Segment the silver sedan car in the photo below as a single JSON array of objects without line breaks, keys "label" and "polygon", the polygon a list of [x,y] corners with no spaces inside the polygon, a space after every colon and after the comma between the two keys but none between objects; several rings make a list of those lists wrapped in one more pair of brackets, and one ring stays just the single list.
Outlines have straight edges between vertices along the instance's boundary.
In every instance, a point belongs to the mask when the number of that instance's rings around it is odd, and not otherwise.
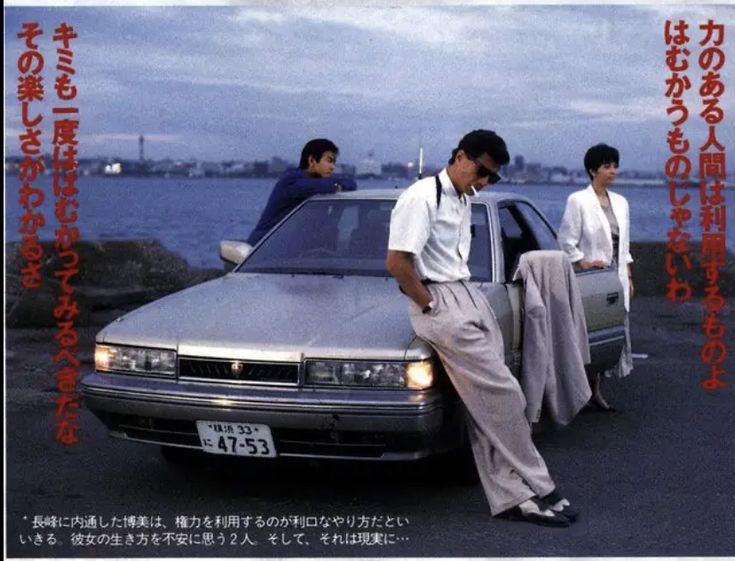
[{"label": "silver sedan car", "polygon": [[[161,445],[165,452],[186,447],[216,454],[269,458],[290,456],[374,460],[410,460],[467,446],[462,405],[430,346],[411,331],[406,300],[384,266],[391,212],[400,190],[366,190],[311,198],[299,206],[268,234],[232,273],[155,301],[114,321],[97,334],[94,371],[81,382],[87,405],[116,438]],[[555,232],[531,202],[517,195],[492,193],[475,197],[472,212],[471,273],[491,303],[503,331],[507,363],[516,372],[520,362],[522,290],[508,280],[515,261],[524,250],[556,248]],[[622,300],[609,297],[621,288],[611,270],[579,275],[586,310],[594,368],[613,363],[622,346]]]}]

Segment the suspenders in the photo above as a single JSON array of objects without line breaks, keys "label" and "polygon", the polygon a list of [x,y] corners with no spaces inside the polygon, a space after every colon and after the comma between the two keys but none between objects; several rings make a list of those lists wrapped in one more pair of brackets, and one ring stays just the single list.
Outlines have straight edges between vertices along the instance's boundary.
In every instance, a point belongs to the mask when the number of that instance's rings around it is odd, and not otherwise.
[{"label": "suspenders", "polygon": [[436,191],[437,211],[438,209],[440,204],[442,192],[442,188],[438,175],[435,178]]},{"label": "suspenders", "polygon": [[[437,212],[441,201],[442,191],[442,186],[438,176],[439,175],[435,176],[436,195],[437,207]],[[475,238],[475,225],[470,225],[471,238]],[[466,203],[466,198],[465,201]]]}]

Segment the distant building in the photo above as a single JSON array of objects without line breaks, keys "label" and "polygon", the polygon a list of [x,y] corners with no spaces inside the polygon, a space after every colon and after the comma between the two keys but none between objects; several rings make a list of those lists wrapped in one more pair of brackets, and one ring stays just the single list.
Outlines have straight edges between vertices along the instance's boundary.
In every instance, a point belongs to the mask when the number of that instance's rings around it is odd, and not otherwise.
[{"label": "distant building", "polygon": [[243,177],[247,176],[252,175],[252,164],[240,161],[231,161],[224,164],[223,169],[223,174],[227,177]]},{"label": "distant building", "polygon": [[589,183],[590,179],[586,171],[579,169],[581,170],[575,170],[570,172],[569,177],[570,175],[570,183],[577,185],[583,185]]},{"label": "distant building", "polygon": [[269,161],[252,161],[252,176],[259,177],[264,177],[269,175]]},{"label": "distant building", "polygon": [[343,164],[338,164],[335,168],[335,173],[343,175],[355,177],[356,173],[356,168],[354,165],[342,163]]},{"label": "distant building", "polygon": [[104,162],[98,159],[94,158],[80,158],[78,161],[78,172],[80,176],[87,176],[102,175],[104,166]]},{"label": "distant building", "polygon": [[381,166],[381,174],[383,177],[394,178],[405,178],[409,176],[409,168],[404,164],[396,162],[390,162]]},{"label": "distant building", "polygon": [[102,174],[108,176],[120,176],[118,175],[134,176],[147,174],[148,170],[145,162],[142,163],[136,160],[130,160],[115,158],[111,158],[106,161],[102,167]]},{"label": "distant building", "polygon": [[103,174],[107,176],[118,176],[122,174],[123,170],[123,166],[121,162],[117,162],[113,161],[106,164],[103,168]]},{"label": "distant building", "polygon": [[[153,175],[161,175],[165,177],[182,176],[188,176],[192,164],[179,160],[172,160],[167,158],[167,159],[152,164],[147,171]],[[123,173],[128,174],[128,169],[133,168],[137,170],[140,170],[138,162],[125,162],[123,166]]]},{"label": "distant building", "polygon": [[[427,177],[436,175],[442,171],[443,167],[436,167],[429,165],[425,164],[422,173],[422,177]],[[411,178],[413,179],[417,176],[413,176]],[[419,170],[414,170],[417,171]]]},{"label": "distant building", "polygon": [[568,184],[572,183],[572,177],[566,168],[560,166],[556,166],[551,168],[549,172],[549,182],[552,183],[564,184]]},{"label": "distant building", "polygon": [[215,162],[201,162],[201,168],[204,173],[204,177],[217,177],[223,175],[223,168],[222,164]]},{"label": "distant building", "polygon": [[381,177],[382,171],[382,166],[374,157],[372,150],[366,159],[359,162],[356,167],[356,176],[359,178],[377,178]]},{"label": "distant building", "polygon": [[542,167],[541,163],[528,163],[525,167],[525,181],[529,183],[546,183],[549,179],[548,175],[548,170]]},{"label": "distant building", "polygon": [[[189,160],[174,160],[170,158],[157,161],[144,158],[144,135],[139,135],[138,140],[139,153],[137,159],[125,159],[114,156],[79,157],[77,173],[81,176],[139,176],[150,175],[166,177],[272,177],[280,175],[292,164],[276,155],[269,160],[257,161],[229,160],[218,162],[202,162],[192,156]],[[538,163],[527,163],[522,155],[518,155],[507,165],[501,167],[500,174],[506,183],[551,183],[573,185],[585,185],[589,183],[589,177],[583,169],[570,169],[560,166],[545,167]],[[380,165],[372,151],[357,166],[341,163],[335,167],[335,173],[362,178],[394,178],[397,184],[403,184],[405,179],[412,180],[417,178],[418,166],[416,161],[406,163],[390,162]],[[618,184],[645,185],[665,185],[667,178],[661,169],[643,171],[623,169],[618,175]],[[6,176],[18,175],[19,167],[25,155],[6,155],[4,167]],[[45,169],[44,176],[53,173],[53,157],[49,154],[44,154]],[[441,168],[424,164],[422,177],[428,177],[439,172]],[[724,183],[730,188],[735,181],[731,172]],[[698,172],[694,168],[693,175]]]},{"label": "distant building", "polygon": [[526,183],[526,166],[525,159],[522,155],[518,155],[513,158],[512,162],[501,167],[500,175],[503,177],[503,180],[511,183]]},{"label": "distant building", "polygon": [[269,164],[268,171],[268,175],[278,176],[285,172],[289,167],[291,167],[287,161],[278,157],[273,157]]}]

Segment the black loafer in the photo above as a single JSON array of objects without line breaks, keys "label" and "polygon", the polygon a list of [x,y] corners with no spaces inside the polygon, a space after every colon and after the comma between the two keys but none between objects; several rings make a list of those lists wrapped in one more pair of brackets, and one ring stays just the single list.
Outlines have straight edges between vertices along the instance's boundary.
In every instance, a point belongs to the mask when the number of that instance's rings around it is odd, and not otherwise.
[{"label": "black loafer", "polygon": [[551,511],[553,516],[548,516],[531,512],[525,512],[518,506],[512,508],[502,513],[505,518],[516,521],[523,521],[543,526],[554,527],[568,527],[571,523],[564,515],[554,511],[543,501],[536,497],[532,497],[531,500],[537,504],[540,511],[547,510]]},{"label": "black loafer", "polygon": [[565,505],[561,504],[565,499],[555,490],[540,499],[547,504],[549,509],[556,513],[561,514],[571,522],[575,522],[578,518],[579,512],[570,505]]}]

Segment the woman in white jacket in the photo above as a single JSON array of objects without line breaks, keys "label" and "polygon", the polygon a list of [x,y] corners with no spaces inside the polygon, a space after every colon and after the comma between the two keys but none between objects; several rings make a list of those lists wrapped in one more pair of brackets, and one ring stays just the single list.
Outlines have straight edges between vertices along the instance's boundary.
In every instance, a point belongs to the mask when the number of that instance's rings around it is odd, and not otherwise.
[{"label": "woman in white jacket", "polygon": [[[587,150],[584,159],[585,168],[591,179],[591,184],[585,189],[572,193],[568,198],[559,232],[558,239],[561,249],[565,251],[576,268],[583,269],[615,267],[622,284],[626,314],[625,325],[625,344],[616,368],[605,372],[606,376],[624,377],[632,371],[632,362],[628,318],[631,298],[634,292],[632,274],[630,265],[633,261],[629,249],[629,209],[627,200],[622,196],[607,189],[615,180],[619,163],[619,152],[614,148],[601,143]],[[592,396],[591,403],[600,410],[609,411],[615,410],[604,398],[601,389],[601,372],[591,376]]]}]

